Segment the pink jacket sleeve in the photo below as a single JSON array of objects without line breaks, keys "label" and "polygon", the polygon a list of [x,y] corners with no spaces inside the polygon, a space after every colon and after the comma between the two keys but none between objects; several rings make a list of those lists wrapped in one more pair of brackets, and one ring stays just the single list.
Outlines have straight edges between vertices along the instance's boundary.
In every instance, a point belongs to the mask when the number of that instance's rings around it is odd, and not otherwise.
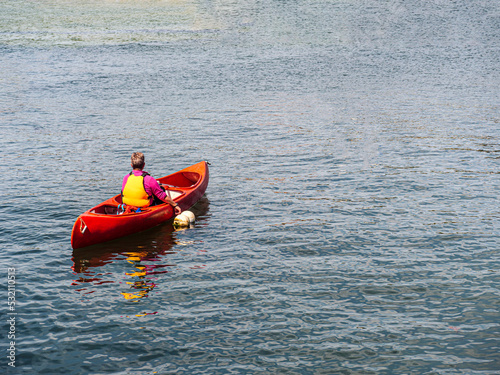
[{"label": "pink jacket sleeve", "polygon": [[158,183],[154,178],[150,176],[146,176],[144,180],[145,189],[147,194],[151,195],[152,194],[162,200],[165,200],[166,196],[166,194],[161,188]]}]

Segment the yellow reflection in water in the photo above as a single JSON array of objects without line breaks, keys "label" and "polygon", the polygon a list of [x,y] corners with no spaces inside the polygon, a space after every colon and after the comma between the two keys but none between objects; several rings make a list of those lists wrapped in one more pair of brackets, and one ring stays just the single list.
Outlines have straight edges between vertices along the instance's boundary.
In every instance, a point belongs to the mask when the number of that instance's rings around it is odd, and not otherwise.
[{"label": "yellow reflection in water", "polygon": [[144,251],[139,252],[130,252],[126,253],[128,262],[135,265],[137,271],[131,272],[127,272],[124,274],[132,278],[137,278],[139,279],[132,282],[126,282],[130,287],[131,289],[135,289],[138,291],[130,292],[123,292],[121,293],[124,298],[128,300],[138,300],[148,296],[149,292],[157,286],[151,280],[147,278],[148,274],[155,270],[157,266],[153,265],[151,266],[147,266],[140,264],[141,261],[148,260],[148,252]]}]

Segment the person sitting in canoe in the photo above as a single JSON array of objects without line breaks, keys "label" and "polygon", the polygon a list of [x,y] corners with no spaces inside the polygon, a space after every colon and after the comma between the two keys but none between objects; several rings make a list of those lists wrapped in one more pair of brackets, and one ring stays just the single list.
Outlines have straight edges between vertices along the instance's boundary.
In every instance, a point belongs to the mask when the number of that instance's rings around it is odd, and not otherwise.
[{"label": "person sitting in canoe", "polygon": [[154,178],[144,171],[145,161],[144,154],[140,152],[134,152],[131,157],[131,164],[133,171],[128,174],[123,178],[122,189],[122,201],[125,205],[130,206],[139,207],[139,208],[151,206],[165,202],[173,206],[174,210],[177,215],[182,212],[181,208],[167,195],[165,191]]}]

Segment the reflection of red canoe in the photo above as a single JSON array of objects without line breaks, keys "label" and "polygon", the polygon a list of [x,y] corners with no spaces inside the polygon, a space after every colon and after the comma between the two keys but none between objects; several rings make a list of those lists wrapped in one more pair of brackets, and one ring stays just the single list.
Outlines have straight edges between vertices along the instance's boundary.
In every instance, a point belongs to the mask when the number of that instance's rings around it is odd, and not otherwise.
[{"label": "reflection of red canoe", "polygon": [[[108,241],[148,229],[175,217],[173,209],[169,204],[165,204],[144,208],[138,213],[117,214],[117,207],[122,203],[120,194],[96,206],[85,212],[77,218],[72,230],[71,241],[73,249],[80,248]],[[209,176],[207,162],[201,162],[173,174],[157,179],[183,211],[195,204],[203,195],[208,184]]]}]

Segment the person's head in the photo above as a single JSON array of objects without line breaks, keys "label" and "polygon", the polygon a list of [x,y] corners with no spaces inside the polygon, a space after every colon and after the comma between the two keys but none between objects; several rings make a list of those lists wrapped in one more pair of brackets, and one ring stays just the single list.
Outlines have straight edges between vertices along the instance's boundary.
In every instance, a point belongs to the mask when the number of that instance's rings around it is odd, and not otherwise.
[{"label": "person's head", "polygon": [[134,152],[131,157],[131,165],[133,169],[138,169],[142,170],[143,169],[145,165],[145,161],[144,154],[140,152]]}]

